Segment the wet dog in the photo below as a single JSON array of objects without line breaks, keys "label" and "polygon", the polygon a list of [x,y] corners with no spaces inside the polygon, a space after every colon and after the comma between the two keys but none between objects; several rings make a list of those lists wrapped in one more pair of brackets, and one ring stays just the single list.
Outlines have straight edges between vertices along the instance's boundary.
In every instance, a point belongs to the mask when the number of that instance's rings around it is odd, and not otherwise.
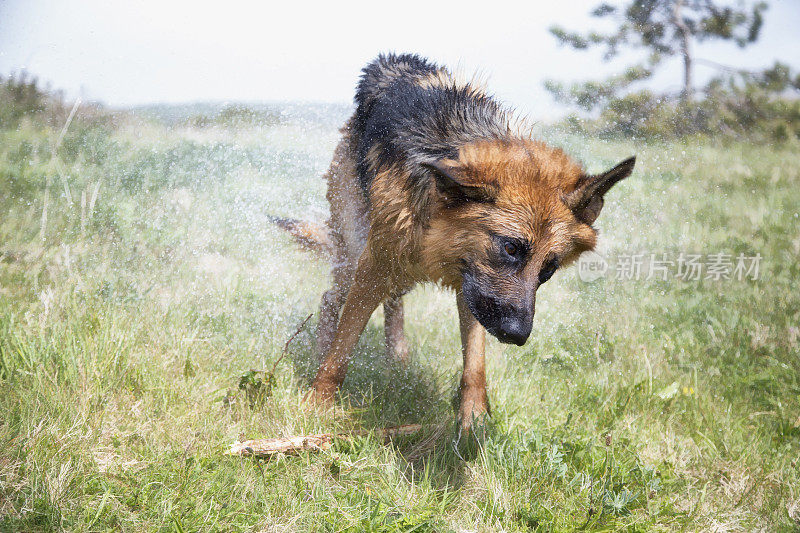
[{"label": "wet dog", "polygon": [[448,70],[415,55],[382,55],[364,68],[355,97],[356,111],[341,130],[342,136],[327,174],[330,218],[324,235],[303,223],[284,221],[284,226],[302,239],[323,244],[333,263],[333,285],[323,296],[319,316],[317,347],[322,360],[309,399],[318,403],[330,403],[346,375],[350,354],[376,306],[384,304],[387,353],[404,361],[409,351],[403,332],[402,295],[421,282],[435,282],[456,292],[464,365],[460,391],[459,421],[465,430],[488,412],[484,363],[485,331],[505,343],[524,344],[531,333],[537,289],[561,268],[595,246],[597,233],[592,225],[602,210],[604,194],[615,184],[632,173],[634,157],[601,174],[589,175],[562,151],[518,131],[511,113],[472,83],[458,81]]}]

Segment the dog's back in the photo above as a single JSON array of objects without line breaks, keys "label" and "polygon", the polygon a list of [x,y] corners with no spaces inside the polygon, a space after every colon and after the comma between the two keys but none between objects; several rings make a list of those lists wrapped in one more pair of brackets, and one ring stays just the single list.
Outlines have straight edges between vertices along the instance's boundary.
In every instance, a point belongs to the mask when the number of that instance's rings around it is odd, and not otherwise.
[{"label": "dog's back", "polygon": [[507,113],[479,87],[469,82],[458,81],[449,71],[415,55],[408,54],[398,55],[390,54],[380,56],[365,67],[356,92],[355,101],[357,107],[352,123],[353,133],[357,148],[357,170],[359,183],[367,199],[373,178],[380,169],[397,168],[413,179],[420,176],[419,166],[456,155],[462,145],[480,139],[490,140],[507,138],[509,131]]}]

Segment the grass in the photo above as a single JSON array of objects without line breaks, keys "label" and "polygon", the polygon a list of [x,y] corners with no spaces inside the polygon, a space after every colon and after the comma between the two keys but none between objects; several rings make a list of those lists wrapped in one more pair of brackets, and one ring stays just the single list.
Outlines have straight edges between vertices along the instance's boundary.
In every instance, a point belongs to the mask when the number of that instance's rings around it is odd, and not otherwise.
[{"label": "grass", "polygon": [[[123,116],[113,125],[82,126],[78,118],[57,147],[60,132],[25,121],[16,129],[0,129],[0,530],[255,531],[560,531],[577,530],[796,531],[800,526],[800,295],[797,291],[800,248],[800,156],[795,149],[693,141],[671,144],[608,143],[577,137],[550,136],[596,171],[634,152],[640,158],[634,176],[613,190],[599,223],[608,257],[631,252],[762,254],[760,280],[580,280],[574,267],[559,273],[539,293],[533,338],[522,348],[488,342],[488,373],[494,420],[483,439],[454,441],[452,402],[461,367],[454,296],[431,286],[417,288],[407,299],[407,332],[412,348],[412,363],[405,369],[384,361],[379,312],[364,334],[336,411],[319,415],[301,410],[301,400],[313,370],[313,324],[301,332],[277,366],[271,388],[259,394],[238,388],[242,375],[274,366],[288,337],[316,306],[329,278],[326,265],[303,252],[267,222],[267,214],[324,219],[326,212],[322,179],[345,112],[331,108],[324,113],[271,115],[267,124],[189,126]],[[426,432],[385,444],[372,435],[338,443],[328,452],[262,461],[222,455],[235,439],[376,428],[403,423],[428,423]]]}]

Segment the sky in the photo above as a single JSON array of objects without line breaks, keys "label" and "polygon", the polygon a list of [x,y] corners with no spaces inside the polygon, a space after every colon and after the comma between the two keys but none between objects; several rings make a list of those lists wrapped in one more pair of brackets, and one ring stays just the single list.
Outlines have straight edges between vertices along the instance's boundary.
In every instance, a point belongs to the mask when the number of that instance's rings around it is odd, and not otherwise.
[{"label": "sky", "polygon": [[[467,74],[479,73],[487,82],[489,90],[505,102],[534,117],[551,118],[563,112],[541,86],[546,78],[562,80],[600,79],[618,70],[625,63],[602,63],[599,52],[578,52],[558,45],[546,29],[555,23],[578,31],[599,23],[587,14],[600,0],[443,2],[428,0],[302,2],[298,0],[249,2],[238,0],[219,2],[154,0],[128,1],[90,0],[0,0],[0,76],[24,69],[68,94],[118,107],[156,103],[179,103],[203,101],[277,101],[350,102],[360,68],[381,51],[415,52]],[[698,45],[696,57],[740,68],[760,68],[778,59],[800,69],[800,0],[771,0],[760,41],[744,51],[729,42]],[[652,83],[673,92],[680,88],[681,68],[677,60],[670,62]],[[695,77],[701,82],[715,72],[709,67],[698,64]]]}]

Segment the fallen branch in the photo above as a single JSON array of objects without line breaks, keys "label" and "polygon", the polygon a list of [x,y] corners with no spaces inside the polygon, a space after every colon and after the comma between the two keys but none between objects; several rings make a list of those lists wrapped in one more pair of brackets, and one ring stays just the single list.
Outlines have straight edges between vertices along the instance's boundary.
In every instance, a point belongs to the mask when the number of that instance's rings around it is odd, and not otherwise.
[{"label": "fallen branch", "polygon": [[312,317],[314,313],[310,313],[295,331],[289,338],[284,345],[281,354],[278,358],[274,363],[272,369],[269,374],[273,376],[277,368],[278,363],[284,358],[288,350],[290,344],[299,333],[300,333],[307,323]]},{"label": "fallen branch", "polygon": [[[330,433],[249,440],[242,442],[235,442],[226,455],[235,455],[265,457],[280,453],[287,454],[294,454],[304,451],[321,451],[329,449],[334,439],[349,439],[355,437],[369,435],[371,431],[364,430],[351,433],[342,433],[338,434]],[[410,424],[374,430],[385,440],[400,435],[409,435],[417,433],[424,427],[420,424]]]}]

